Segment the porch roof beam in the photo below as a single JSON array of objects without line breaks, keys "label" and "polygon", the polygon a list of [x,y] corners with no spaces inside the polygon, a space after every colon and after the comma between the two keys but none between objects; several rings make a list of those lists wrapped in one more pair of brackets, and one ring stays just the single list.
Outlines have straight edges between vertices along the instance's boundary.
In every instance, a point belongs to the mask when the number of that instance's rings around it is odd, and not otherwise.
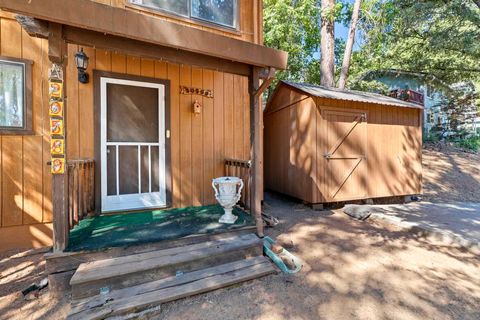
[{"label": "porch roof beam", "polygon": [[121,52],[127,54],[149,59],[164,60],[174,63],[187,64],[240,75],[244,76],[248,76],[251,68],[246,64],[229,60],[217,58],[196,53],[193,53],[168,47],[156,45],[135,40],[128,39],[116,36],[107,35],[97,32],[85,30],[74,27],[64,26],[63,35],[64,40],[68,43],[77,44],[102,49]]},{"label": "porch roof beam", "polygon": [[[121,52],[127,54],[149,59],[163,60],[175,63],[197,66],[244,76],[249,76],[250,72],[250,66],[246,64],[229,60],[217,58],[200,54],[152,44],[116,36],[106,35],[102,33],[69,26],[63,26],[62,38],[65,42],[107,50]],[[43,38],[48,39],[49,33],[47,21],[25,16],[17,15],[15,18],[26,32],[33,37]]]},{"label": "porch roof beam", "polygon": [[14,1],[8,0],[0,0],[0,8],[3,10],[73,27],[140,41],[156,45],[178,49],[227,60],[239,62],[249,65],[261,67],[271,67],[282,70],[286,68],[288,54],[283,51],[205,31],[122,8],[102,4],[87,0],[18,0]]}]

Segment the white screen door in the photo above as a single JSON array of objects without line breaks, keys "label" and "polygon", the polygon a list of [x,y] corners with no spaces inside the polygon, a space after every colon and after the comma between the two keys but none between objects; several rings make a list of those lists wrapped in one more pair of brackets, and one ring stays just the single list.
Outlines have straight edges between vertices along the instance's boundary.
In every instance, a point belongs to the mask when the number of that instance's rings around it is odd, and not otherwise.
[{"label": "white screen door", "polygon": [[162,84],[102,77],[100,82],[101,88],[101,184],[102,212],[142,209],[166,206],[166,187],[165,178],[166,174],[165,155],[165,88]]}]

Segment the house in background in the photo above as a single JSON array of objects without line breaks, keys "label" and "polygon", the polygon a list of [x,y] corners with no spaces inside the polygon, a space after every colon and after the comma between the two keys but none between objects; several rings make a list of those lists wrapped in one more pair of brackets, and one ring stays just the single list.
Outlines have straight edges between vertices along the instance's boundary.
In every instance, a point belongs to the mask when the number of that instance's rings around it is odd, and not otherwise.
[{"label": "house in background", "polygon": [[[203,269],[211,267],[220,272],[217,281],[198,280],[204,290],[234,283],[273,272],[262,254],[263,224],[260,205],[262,194],[262,112],[260,96],[272,81],[276,70],[286,69],[287,53],[263,46],[262,0],[197,1],[193,0],[160,1],[146,0],[0,0],[0,166],[0,250],[53,245],[53,252],[46,255],[46,268],[52,292],[56,288],[71,289],[74,299],[98,295],[100,288],[118,289],[156,279],[175,276],[175,272],[199,271],[189,276],[202,277],[212,273]],[[217,222],[222,210],[216,205],[211,179],[226,175],[226,164],[240,167],[250,195],[246,202],[247,210],[238,210],[239,220],[228,227]],[[140,308],[146,299],[126,297],[128,305]],[[221,274],[239,269],[243,270],[230,277]],[[78,319],[84,310],[72,309]]]},{"label": "house in background", "polygon": [[[413,72],[391,69],[387,70],[378,70],[372,71],[363,76],[363,80],[370,81],[374,80],[386,85],[390,91],[409,90],[419,93],[424,96],[414,102],[419,103],[423,102],[424,110],[424,136],[428,135],[434,127],[442,127],[448,131],[449,117],[445,110],[453,93],[461,94],[469,94],[476,90],[473,83],[460,83],[449,85],[432,75],[419,72]],[[475,133],[480,127],[480,117],[470,117],[471,119],[464,129]]]}]

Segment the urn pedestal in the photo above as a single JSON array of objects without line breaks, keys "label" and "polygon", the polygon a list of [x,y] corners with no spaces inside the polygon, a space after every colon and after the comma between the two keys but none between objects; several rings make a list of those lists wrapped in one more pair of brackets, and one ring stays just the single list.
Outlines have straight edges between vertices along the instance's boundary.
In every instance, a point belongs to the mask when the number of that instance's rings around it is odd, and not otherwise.
[{"label": "urn pedestal", "polygon": [[241,192],[243,188],[243,182],[240,178],[234,177],[221,177],[212,180],[212,186],[215,192],[215,197],[218,202],[224,209],[224,214],[219,220],[220,223],[233,224],[238,218],[237,216],[233,215],[232,211],[234,206],[239,200],[241,196]]}]

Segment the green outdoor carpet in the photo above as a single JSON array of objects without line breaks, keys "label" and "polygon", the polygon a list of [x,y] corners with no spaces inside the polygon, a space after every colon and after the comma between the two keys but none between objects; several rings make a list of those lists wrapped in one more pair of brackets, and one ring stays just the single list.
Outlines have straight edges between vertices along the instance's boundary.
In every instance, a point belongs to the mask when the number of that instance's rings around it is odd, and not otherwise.
[{"label": "green outdoor carpet", "polygon": [[239,217],[234,225],[217,223],[224,209],[218,205],[207,206],[148,211],[136,213],[117,214],[111,215],[102,215],[82,220],[70,233],[69,245],[67,251],[97,250],[109,247],[119,247],[179,238],[194,234],[204,234],[231,230],[254,225],[254,220],[251,215],[238,208],[234,209],[233,213]]}]

